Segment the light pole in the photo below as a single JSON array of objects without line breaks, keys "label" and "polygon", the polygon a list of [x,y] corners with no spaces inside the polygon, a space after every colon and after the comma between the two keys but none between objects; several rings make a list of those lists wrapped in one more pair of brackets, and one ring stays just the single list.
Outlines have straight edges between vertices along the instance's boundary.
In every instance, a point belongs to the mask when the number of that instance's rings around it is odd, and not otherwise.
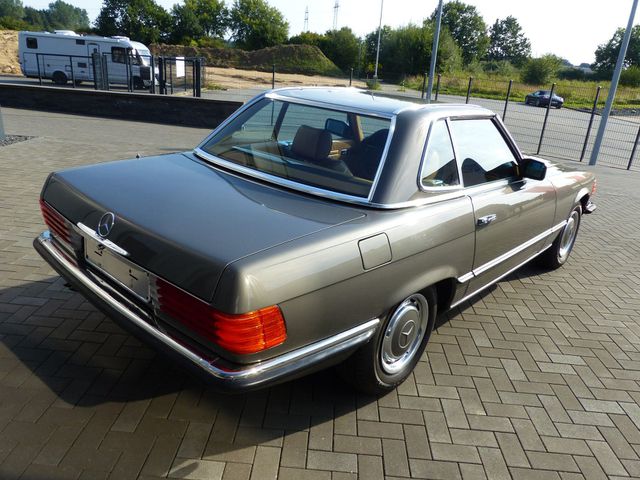
[{"label": "light pole", "polygon": [[603,111],[594,145],[590,158],[589,165],[596,165],[599,153],[609,117],[612,107],[624,62],[631,35],[636,12],[638,4],[638,0],[634,0],[627,26],[618,57],[605,107]]},{"label": "light pole", "polygon": [[433,79],[435,72],[440,31],[443,6],[443,0],[440,0],[439,2],[436,20],[433,42],[432,46],[430,67],[428,79],[428,85],[427,90],[426,103],[431,103],[432,92],[433,86]]},{"label": "light pole", "polygon": [[384,0],[381,0],[380,17],[379,25],[377,42],[376,59],[374,72],[374,76],[373,77],[375,82],[377,83],[378,75],[378,67],[380,47],[381,37],[381,30],[383,10],[383,6]]}]

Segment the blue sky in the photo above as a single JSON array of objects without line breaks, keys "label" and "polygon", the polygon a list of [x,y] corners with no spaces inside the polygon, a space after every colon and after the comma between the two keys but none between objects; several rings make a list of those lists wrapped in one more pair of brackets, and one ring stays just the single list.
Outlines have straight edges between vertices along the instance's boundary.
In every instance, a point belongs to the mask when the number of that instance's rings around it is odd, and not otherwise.
[{"label": "blue sky", "polygon": [[[611,0],[607,2],[576,0],[538,0],[534,2],[525,2],[518,0],[464,0],[469,4],[476,6],[488,24],[492,24],[496,19],[512,15],[518,19],[532,44],[534,56],[552,52],[567,59],[576,64],[593,61],[596,47],[610,39],[617,27],[626,26],[633,0]],[[278,8],[290,23],[290,36],[303,30],[305,8],[309,7],[309,30],[323,32],[332,27],[335,0],[268,0],[270,4]],[[363,35],[377,28],[380,12],[380,0],[339,0],[338,27],[347,26],[353,29],[356,34]],[[430,15],[437,5],[437,0],[384,0],[383,14],[383,23],[392,26],[406,25],[410,22],[418,23]],[[86,9],[91,19],[95,19],[103,2],[96,0],[64,0],[76,6]],[[22,0],[25,5],[37,8],[46,8],[50,0]],[[169,10],[176,0],[155,0]],[[231,6],[232,0],[227,0],[227,4]]]}]

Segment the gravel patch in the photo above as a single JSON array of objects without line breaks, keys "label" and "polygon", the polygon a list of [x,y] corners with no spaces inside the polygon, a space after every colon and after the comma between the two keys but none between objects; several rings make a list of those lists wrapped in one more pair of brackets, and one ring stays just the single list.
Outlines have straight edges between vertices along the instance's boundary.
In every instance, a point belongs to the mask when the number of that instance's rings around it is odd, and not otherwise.
[{"label": "gravel patch", "polygon": [[18,135],[7,135],[4,139],[0,139],[0,147],[7,146],[16,143],[24,141],[34,137]]}]

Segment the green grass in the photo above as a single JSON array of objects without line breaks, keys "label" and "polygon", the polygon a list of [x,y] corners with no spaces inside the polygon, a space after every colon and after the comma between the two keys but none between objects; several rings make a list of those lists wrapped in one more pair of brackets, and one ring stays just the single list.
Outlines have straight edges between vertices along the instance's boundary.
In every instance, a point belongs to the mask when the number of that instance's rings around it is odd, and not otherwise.
[{"label": "green grass", "polygon": [[[555,92],[565,99],[565,107],[585,109],[592,109],[598,85],[602,86],[598,103],[598,108],[603,108],[609,91],[610,83],[605,82],[570,80],[557,80]],[[509,78],[486,74],[480,74],[473,77],[471,97],[505,100],[509,83]],[[469,76],[461,72],[451,75],[442,75],[440,85],[439,94],[466,96],[468,87]],[[617,110],[636,109],[640,108],[640,88],[619,86],[613,108]],[[510,101],[524,101],[526,95],[539,89],[550,89],[552,85],[530,85],[514,80],[510,96]],[[420,90],[422,86],[422,76],[407,77],[404,83],[406,88]]]}]

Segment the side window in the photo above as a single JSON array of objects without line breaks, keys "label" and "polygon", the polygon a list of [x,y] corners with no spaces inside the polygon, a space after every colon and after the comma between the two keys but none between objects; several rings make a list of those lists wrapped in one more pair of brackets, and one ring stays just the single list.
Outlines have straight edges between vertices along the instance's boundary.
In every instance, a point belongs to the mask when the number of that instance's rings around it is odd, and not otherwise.
[{"label": "side window", "polygon": [[423,187],[432,187],[455,186],[459,185],[459,180],[458,169],[452,144],[447,125],[443,119],[433,124],[430,131],[422,165],[421,180]]},{"label": "side window", "polygon": [[112,62],[116,63],[120,63],[124,64],[125,63],[126,53],[126,49],[122,47],[113,47],[112,46],[111,51]]},{"label": "side window", "polygon": [[451,122],[451,131],[461,166],[463,181],[465,186],[472,186],[517,176],[518,170],[514,155],[503,137],[491,119],[474,119],[472,120],[457,120]]},{"label": "side window", "polygon": [[27,37],[26,42],[26,44],[27,48],[32,49],[37,49],[38,47],[38,43],[37,38],[31,37]]}]

